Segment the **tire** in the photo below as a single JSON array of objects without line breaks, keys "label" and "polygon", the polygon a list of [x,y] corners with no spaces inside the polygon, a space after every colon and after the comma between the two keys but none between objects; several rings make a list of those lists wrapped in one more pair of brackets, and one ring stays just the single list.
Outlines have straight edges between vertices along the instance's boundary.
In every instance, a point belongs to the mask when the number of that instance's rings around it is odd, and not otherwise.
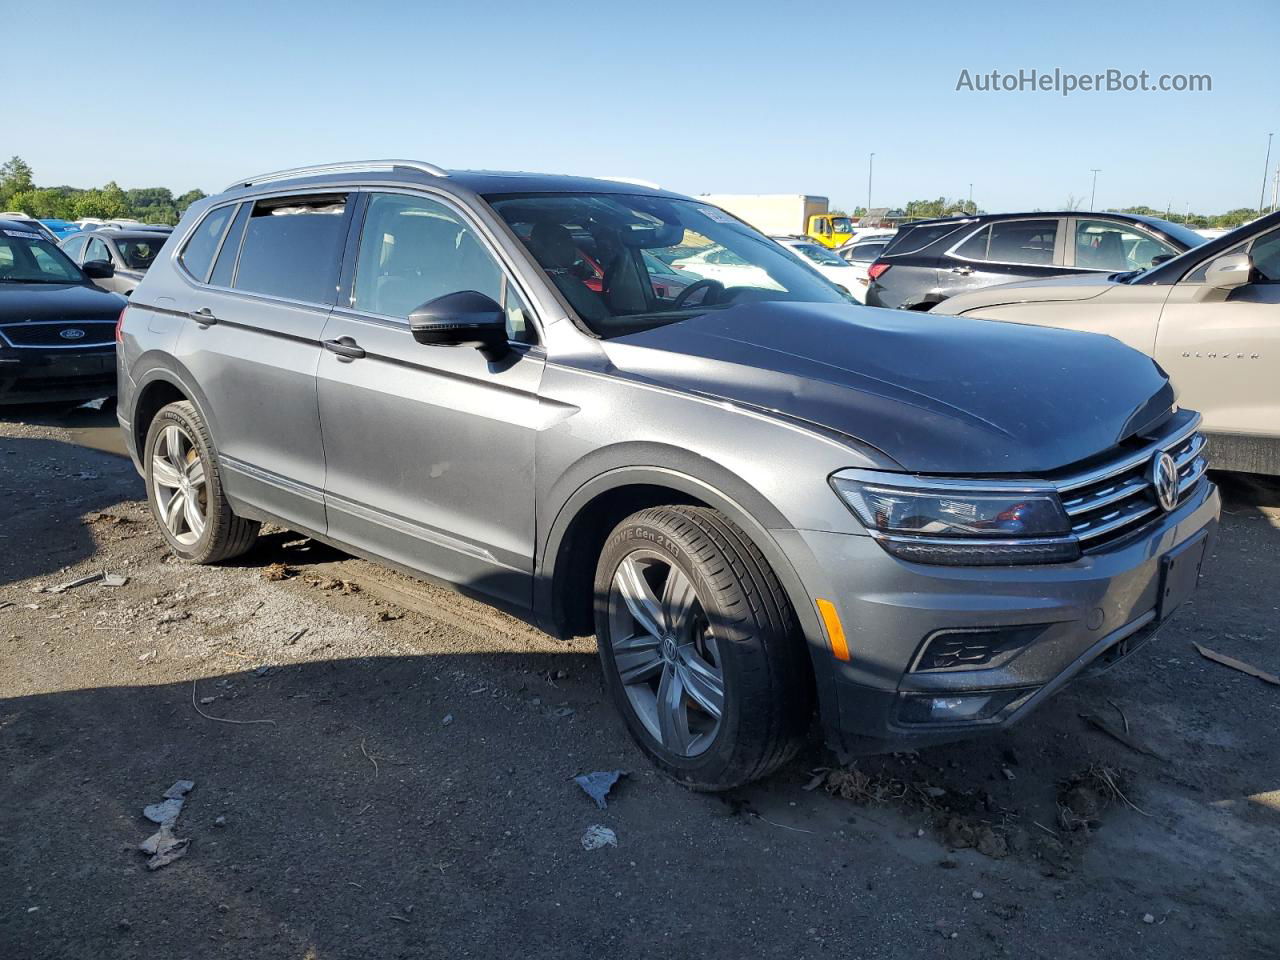
[{"label": "tire", "polygon": [[142,449],[148,501],[152,513],[172,552],[182,560],[199,564],[212,564],[240,555],[253,545],[260,527],[259,522],[245,519],[234,514],[222,490],[217,458],[205,421],[190,401],[179,401],[163,406],[151,423]]},{"label": "tire", "polygon": [[606,685],[632,736],[655,764],[681,782],[698,790],[725,790],[764,777],[793,757],[811,721],[813,694],[806,648],[787,596],[759,550],[742,531],[716,510],[691,506],[665,506],[639,511],[617,526],[601,550],[595,580],[595,626]]}]

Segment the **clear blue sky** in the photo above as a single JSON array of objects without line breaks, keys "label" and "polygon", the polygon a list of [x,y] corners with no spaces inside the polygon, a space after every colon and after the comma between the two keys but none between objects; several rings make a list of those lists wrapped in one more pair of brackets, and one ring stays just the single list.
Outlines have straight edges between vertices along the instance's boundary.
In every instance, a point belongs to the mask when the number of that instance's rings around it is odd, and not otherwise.
[{"label": "clear blue sky", "polygon": [[[684,192],[801,192],[825,194],[841,206],[865,203],[868,152],[876,152],[873,200],[877,207],[928,196],[968,194],[986,209],[1047,208],[1090,193],[1090,168],[1099,167],[1097,207],[1137,203],[1212,211],[1258,204],[1267,132],[1280,132],[1280,12],[1275,1],[1009,4],[866,2],[787,4],[757,0],[691,3],[479,2],[250,2],[105,4],[65,2],[6,4],[7,64],[25,61],[19,95],[8,97],[0,124],[0,155],[18,153],[34,166],[38,183],[218,189],[238,176],[315,161],[389,156],[427,159],[445,165],[642,177]],[[1033,69],[1211,74],[1212,93],[973,93],[954,90],[961,71]]]}]

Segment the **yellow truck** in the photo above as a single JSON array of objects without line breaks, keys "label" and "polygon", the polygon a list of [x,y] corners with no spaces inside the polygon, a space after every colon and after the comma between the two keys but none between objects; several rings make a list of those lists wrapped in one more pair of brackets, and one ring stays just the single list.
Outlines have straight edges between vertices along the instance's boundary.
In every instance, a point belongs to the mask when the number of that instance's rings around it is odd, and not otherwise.
[{"label": "yellow truck", "polygon": [[825,247],[836,248],[848,243],[853,238],[853,224],[848,216],[830,213],[828,197],[808,195],[773,194],[705,194],[700,198],[731,213],[767,235],[807,236]]}]

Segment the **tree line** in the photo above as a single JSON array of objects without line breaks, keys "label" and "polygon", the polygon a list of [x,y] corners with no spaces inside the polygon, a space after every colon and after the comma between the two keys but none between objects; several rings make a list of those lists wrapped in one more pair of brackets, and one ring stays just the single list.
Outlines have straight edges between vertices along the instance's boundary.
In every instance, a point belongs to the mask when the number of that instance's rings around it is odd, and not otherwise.
[{"label": "tree line", "polygon": [[114,180],[99,188],[80,188],[68,186],[37,187],[31,166],[17,155],[0,166],[0,211],[22,212],[38,219],[54,219],[77,220],[88,217],[104,219],[135,219],[145,223],[175,225],[190,204],[206,196],[202,190],[192,189],[176,197],[167,187],[152,187],[124,190]]}]

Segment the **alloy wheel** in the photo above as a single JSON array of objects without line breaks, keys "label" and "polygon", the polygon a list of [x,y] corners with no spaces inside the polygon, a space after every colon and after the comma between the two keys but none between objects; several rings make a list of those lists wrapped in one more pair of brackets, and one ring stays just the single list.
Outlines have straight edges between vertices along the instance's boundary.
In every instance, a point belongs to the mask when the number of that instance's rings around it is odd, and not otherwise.
[{"label": "alloy wheel", "polygon": [[195,544],[203,533],[207,522],[208,499],[205,468],[198,449],[190,435],[180,426],[170,423],[163,430],[155,445],[151,465],[154,498],[158,514],[171,535],[178,543],[188,546]]},{"label": "alloy wheel", "polygon": [[634,712],[651,736],[672,753],[693,758],[710,747],[720,727],[725,701],[724,672],[720,652],[693,583],[686,573],[655,552],[637,551],[625,556],[614,573],[609,596],[609,638],[615,667]]}]

